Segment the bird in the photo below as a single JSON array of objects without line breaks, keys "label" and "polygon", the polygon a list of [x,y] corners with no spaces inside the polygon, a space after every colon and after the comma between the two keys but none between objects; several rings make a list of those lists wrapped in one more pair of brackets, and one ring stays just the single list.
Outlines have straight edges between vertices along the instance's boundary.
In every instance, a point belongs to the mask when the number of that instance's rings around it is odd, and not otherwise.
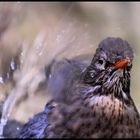
[{"label": "bird", "polygon": [[15,138],[43,138],[44,136],[44,131],[47,126],[47,119],[46,115],[48,111],[49,110],[50,110],[54,107],[52,103],[53,101],[54,100],[50,100],[45,106],[44,110],[43,111],[36,114],[35,114],[33,118],[30,118],[28,122],[21,126],[23,127],[21,129],[18,136],[14,137]]},{"label": "bird", "polygon": [[[87,62],[82,62],[84,61],[77,60],[74,58],[70,60],[68,59],[63,59],[60,61],[54,61],[51,67],[51,73],[49,75],[47,84],[48,92],[52,94],[53,98],[54,99],[58,102],[63,102],[68,103],[71,95],[70,92],[71,92],[70,90],[73,84],[74,84],[80,80],[80,77],[82,72],[87,66]],[[47,74],[47,71],[46,72]]]},{"label": "bird", "polygon": [[[51,108],[49,108],[45,114],[46,118],[46,122],[43,126],[43,138],[140,138],[140,116],[137,108],[131,96],[130,89],[131,76],[131,72],[134,55],[131,45],[125,40],[118,37],[107,37],[100,42],[92,59],[90,64],[86,68],[84,67],[79,73],[78,77],[73,76],[72,81],[68,86],[66,81],[69,80],[71,73],[59,88],[54,89],[52,80],[50,86],[52,92],[56,92],[53,100],[50,102]],[[26,133],[29,127],[31,132],[33,128],[34,129],[39,130],[39,128],[35,127],[36,128],[30,127],[30,120],[26,125]],[[61,76],[62,80],[66,78],[65,74]],[[53,77],[54,81],[58,79],[50,75],[50,78]],[[23,133],[22,130],[19,137],[22,137]],[[67,87],[64,95],[64,89],[66,85]],[[61,74],[58,72],[59,76]]]},{"label": "bird", "polygon": [[[44,109],[43,111],[36,114],[35,114],[33,118],[30,118],[28,122],[24,124],[22,128],[21,129],[20,135],[14,137],[16,138],[43,138],[45,133],[44,132],[44,131],[47,126],[47,113],[54,107],[55,101],[59,102],[63,102],[67,103],[69,101],[68,99],[69,97],[67,92],[71,84],[74,80],[75,79],[80,79],[80,74],[85,67],[86,69],[87,64],[86,63],[88,62],[80,62],[82,61],[75,59],[77,58],[74,58],[70,60],[68,59],[64,59],[60,61],[53,60],[50,64],[45,67],[45,75],[46,75],[48,91],[51,92],[52,96],[53,96],[53,100],[51,100],[46,104]],[[56,93],[57,91],[57,95]]]}]

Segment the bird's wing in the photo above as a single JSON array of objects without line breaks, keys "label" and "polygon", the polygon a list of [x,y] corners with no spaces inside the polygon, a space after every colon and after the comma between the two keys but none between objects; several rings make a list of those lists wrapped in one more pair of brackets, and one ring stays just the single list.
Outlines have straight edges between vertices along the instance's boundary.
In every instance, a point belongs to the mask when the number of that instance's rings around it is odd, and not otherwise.
[{"label": "bird's wing", "polygon": [[47,114],[49,110],[51,110],[52,107],[53,109],[52,101],[51,101],[47,103],[45,107],[44,111],[41,112],[37,114],[25,124],[24,125],[20,133],[19,137],[22,138],[43,138],[44,136],[44,131],[48,124],[47,119]]}]

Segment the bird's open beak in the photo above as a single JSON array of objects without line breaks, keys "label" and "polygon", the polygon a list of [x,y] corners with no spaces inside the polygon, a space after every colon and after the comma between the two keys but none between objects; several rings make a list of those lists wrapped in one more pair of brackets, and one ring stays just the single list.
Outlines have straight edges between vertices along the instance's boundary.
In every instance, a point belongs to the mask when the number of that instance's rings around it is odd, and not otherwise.
[{"label": "bird's open beak", "polygon": [[117,69],[122,69],[127,65],[129,61],[126,59],[122,59],[118,61],[114,64],[114,67]]}]

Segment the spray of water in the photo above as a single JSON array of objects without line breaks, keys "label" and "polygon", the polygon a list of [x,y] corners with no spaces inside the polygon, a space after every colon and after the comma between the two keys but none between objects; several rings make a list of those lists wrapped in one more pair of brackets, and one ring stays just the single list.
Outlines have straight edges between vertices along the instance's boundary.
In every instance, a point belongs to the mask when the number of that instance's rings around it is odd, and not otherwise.
[{"label": "spray of water", "polygon": [[[4,103],[2,112],[2,116],[0,122],[0,134],[2,137],[3,133],[3,129],[6,124],[14,106],[17,100],[24,96],[27,92],[28,88],[28,84],[29,86],[32,82],[32,85],[38,85],[40,81],[45,79],[45,75],[41,74],[41,67],[39,68],[37,64],[39,59],[40,55],[42,52],[44,46],[43,43],[45,36],[45,34],[41,32],[42,33],[39,33],[34,42],[32,48],[31,46],[30,50],[27,50],[27,46],[24,45],[22,48],[23,48],[23,51],[21,57],[21,67],[19,71],[16,71],[16,79],[17,83],[15,87],[11,90],[8,97]],[[41,80],[36,80],[36,78],[39,79]],[[35,81],[34,83],[31,81]],[[34,90],[36,90],[35,87]],[[37,89],[37,86],[36,87]]]},{"label": "spray of water", "polygon": [[[92,47],[91,44],[87,44],[88,38],[87,32],[84,32],[83,28],[79,27],[79,23],[75,20],[70,21],[67,17],[68,15],[71,11],[73,7],[73,3],[72,3],[65,14],[63,15],[55,29],[50,29],[49,33],[47,33],[47,35],[43,32],[39,33],[33,43],[32,47],[28,47],[27,43],[23,43],[22,47],[23,49],[21,54],[20,61],[21,64],[20,69],[15,72],[16,85],[15,86],[10,92],[8,97],[4,103],[3,107],[2,116],[0,122],[0,136],[3,136],[3,129],[7,122],[14,106],[17,101],[18,100],[26,94],[29,93],[29,96],[30,95],[35,92],[40,82],[44,80],[45,78],[45,74],[46,73],[42,72],[44,67],[43,65],[37,65],[40,63],[44,63],[41,61],[45,61],[44,65],[45,64],[48,64],[55,58],[59,55],[59,57],[61,53],[62,58],[65,51],[70,52],[67,50],[75,50],[80,48],[82,51],[83,47],[79,47],[81,46]],[[42,59],[45,55],[48,56],[46,60]],[[58,51],[54,51],[55,48]]]}]

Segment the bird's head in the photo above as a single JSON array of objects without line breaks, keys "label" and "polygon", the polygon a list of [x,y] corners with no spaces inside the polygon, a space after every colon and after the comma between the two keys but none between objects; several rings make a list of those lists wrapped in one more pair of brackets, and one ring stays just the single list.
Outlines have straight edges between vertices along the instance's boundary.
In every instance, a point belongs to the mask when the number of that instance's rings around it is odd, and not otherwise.
[{"label": "bird's head", "polygon": [[130,86],[130,73],[132,66],[133,55],[133,51],[131,47],[128,42],[119,38],[108,37],[102,41],[101,42],[96,50],[96,52],[91,62],[91,63],[84,72],[84,78],[83,76],[84,83],[88,84],[100,90],[99,94],[114,94],[112,95],[120,99],[121,98],[129,98]]}]

